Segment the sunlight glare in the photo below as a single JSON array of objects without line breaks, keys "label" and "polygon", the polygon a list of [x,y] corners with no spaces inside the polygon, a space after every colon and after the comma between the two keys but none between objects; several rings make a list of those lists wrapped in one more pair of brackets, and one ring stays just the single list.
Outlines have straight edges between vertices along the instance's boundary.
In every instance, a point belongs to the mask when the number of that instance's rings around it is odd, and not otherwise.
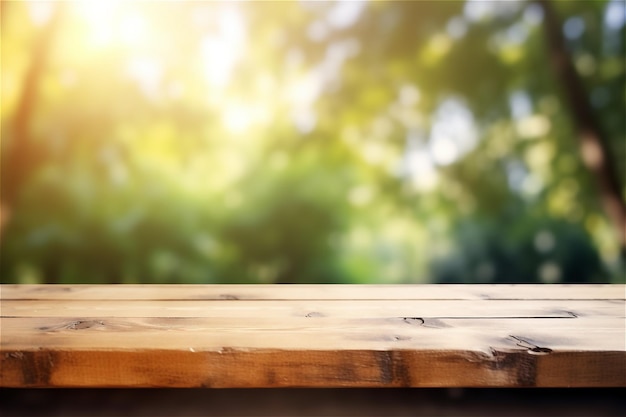
[{"label": "sunlight glare", "polygon": [[242,55],[246,42],[246,37],[245,26],[241,14],[233,9],[220,10],[217,14],[217,24],[218,28],[217,33],[206,36],[203,41],[201,47],[201,54],[204,67],[204,72],[206,80],[210,87],[221,89],[227,87],[234,69]]},{"label": "sunlight glare", "polygon": [[430,150],[433,160],[439,165],[448,165],[456,161],[459,157],[459,151],[454,141],[444,134],[440,134],[436,132],[431,139]]},{"label": "sunlight glare", "polygon": [[459,39],[465,36],[466,32],[467,34],[468,27],[467,23],[463,16],[456,16],[449,20],[446,26],[446,31],[449,36],[454,39]]},{"label": "sunlight glare", "polygon": [[351,26],[357,22],[362,12],[366,5],[366,2],[362,0],[341,0],[336,2],[333,8],[331,9],[326,17],[327,22],[333,27],[337,29],[344,29]]},{"label": "sunlight glare", "polygon": [[286,89],[286,95],[285,100],[292,109],[291,116],[293,122],[296,128],[300,133],[305,134],[310,133],[315,127],[317,123],[317,117],[313,107],[315,102],[321,93],[323,82],[318,71],[311,71],[292,82],[290,88]]},{"label": "sunlight glare", "polygon": [[611,0],[605,7],[604,22],[606,26],[613,30],[617,31],[621,29],[626,22],[626,3],[622,0]]},{"label": "sunlight glare", "polygon": [[464,6],[464,16],[471,22],[478,22],[484,19],[490,18],[493,12],[493,5],[489,2],[485,2],[477,0],[468,0]]},{"label": "sunlight glare", "polygon": [[137,57],[130,60],[128,64],[127,71],[128,75],[136,81],[146,96],[153,98],[157,95],[163,76],[163,67],[157,60],[145,58]]},{"label": "sunlight glare", "polygon": [[41,26],[48,22],[51,17],[53,13],[54,2],[28,1],[27,4],[27,8],[31,21],[37,26]]},{"label": "sunlight glare", "polygon": [[223,106],[222,115],[221,113],[223,125],[228,132],[234,134],[240,134],[244,133],[254,126],[267,124],[271,117],[270,111],[269,107],[258,103],[247,103],[240,100],[233,100]]},{"label": "sunlight glare", "polygon": [[518,90],[509,95],[509,104],[511,112],[512,117],[519,120],[529,116],[532,114],[532,102],[530,97],[527,92],[522,90]]},{"label": "sunlight glare", "polygon": [[422,144],[415,133],[409,133],[406,149],[399,168],[399,172],[400,176],[408,179],[411,186],[418,191],[429,191],[435,188],[438,182],[438,175],[430,153],[426,147]]},{"label": "sunlight glare", "polygon": [[134,14],[124,16],[120,24],[120,37],[123,42],[133,46],[135,46],[145,41],[147,32],[145,19],[138,15]]},{"label": "sunlight glare", "polygon": [[249,127],[251,122],[252,110],[241,103],[235,103],[225,106],[225,107],[222,113],[222,118],[225,128],[231,133],[242,133]]},{"label": "sunlight glare", "polygon": [[438,165],[448,165],[455,162],[466,153],[470,151],[475,147],[478,138],[478,134],[475,127],[472,113],[465,105],[458,100],[452,99],[447,99],[440,105],[435,114],[435,120],[431,132],[429,144],[430,152],[434,161]]},{"label": "sunlight glare", "polygon": [[121,0],[99,1],[86,0],[74,3],[77,12],[86,22],[90,30],[90,35],[95,45],[102,46],[106,46],[112,43],[115,37],[113,21],[119,11],[122,2]]}]

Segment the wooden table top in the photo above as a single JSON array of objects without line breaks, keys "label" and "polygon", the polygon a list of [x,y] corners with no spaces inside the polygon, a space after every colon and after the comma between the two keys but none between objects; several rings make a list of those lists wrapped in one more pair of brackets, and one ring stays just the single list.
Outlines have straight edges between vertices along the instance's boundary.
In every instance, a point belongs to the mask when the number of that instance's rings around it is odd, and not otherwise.
[{"label": "wooden table top", "polygon": [[96,285],[0,285],[0,387],[470,387],[626,387],[626,364],[625,285]]}]

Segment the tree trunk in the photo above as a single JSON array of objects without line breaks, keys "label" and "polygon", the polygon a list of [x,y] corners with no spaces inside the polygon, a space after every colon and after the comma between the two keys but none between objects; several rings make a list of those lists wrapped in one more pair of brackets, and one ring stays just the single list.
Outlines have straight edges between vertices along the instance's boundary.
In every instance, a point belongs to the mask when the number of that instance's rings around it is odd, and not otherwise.
[{"label": "tree trunk", "polygon": [[65,6],[62,1],[53,6],[54,8],[52,15],[35,40],[31,54],[32,58],[24,78],[21,94],[12,121],[8,130],[3,132],[1,159],[0,227],[9,222],[11,212],[14,208],[24,184],[41,163],[44,155],[41,148],[32,137],[31,129],[32,121],[37,105],[40,81],[48,63],[51,47]]},{"label": "tree trunk", "polygon": [[595,179],[604,209],[609,219],[615,227],[623,258],[626,254],[626,204],[621,194],[621,184],[611,156],[608,141],[595,115],[582,81],[574,66],[572,58],[568,50],[561,30],[562,26],[549,0],[538,0],[537,3],[542,7],[544,14],[544,25],[550,61],[557,79],[561,80],[563,88],[579,138],[580,150],[583,162]]}]

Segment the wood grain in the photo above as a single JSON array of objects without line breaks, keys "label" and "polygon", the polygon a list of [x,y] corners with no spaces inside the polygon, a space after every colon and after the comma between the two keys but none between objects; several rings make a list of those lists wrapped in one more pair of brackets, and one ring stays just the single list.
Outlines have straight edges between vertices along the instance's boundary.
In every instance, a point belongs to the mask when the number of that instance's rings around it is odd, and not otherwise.
[{"label": "wood grain", "polygon": [[447,285],[346,285],[339,284],[329,285],[241,285],[131,285],[120,284],[110,285],[0,285],[0,298],[4,300],[133,300],[333,300],[361,300],[365,299],[382,300],[558,300],[604,300],[611,299],[624,300],[626,296],[626,286],[598,285],[516,285],[512,284],[484,285],[463,284]]},{"label": "wood grain", "polygon": [[459,285],[437,286],[252,285],[46,286],[1,285],[0,290],[0,387],[478,387],[593,387],[626,386],[625,285]]}]

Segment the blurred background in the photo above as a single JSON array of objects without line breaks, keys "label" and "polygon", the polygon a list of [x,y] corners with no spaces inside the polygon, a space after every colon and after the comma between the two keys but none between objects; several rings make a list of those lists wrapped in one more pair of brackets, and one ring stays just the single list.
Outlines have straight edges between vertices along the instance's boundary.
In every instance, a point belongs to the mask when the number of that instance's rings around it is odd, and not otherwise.
[{"label": "blurred background", "polygon": [[73,1],[5,1],[1,2],[2,72],[2,123],[0,273],[2,283],[534,283],[625,282],[626,226],[626,69],[624,1],[251,1],[247,2]]}]

